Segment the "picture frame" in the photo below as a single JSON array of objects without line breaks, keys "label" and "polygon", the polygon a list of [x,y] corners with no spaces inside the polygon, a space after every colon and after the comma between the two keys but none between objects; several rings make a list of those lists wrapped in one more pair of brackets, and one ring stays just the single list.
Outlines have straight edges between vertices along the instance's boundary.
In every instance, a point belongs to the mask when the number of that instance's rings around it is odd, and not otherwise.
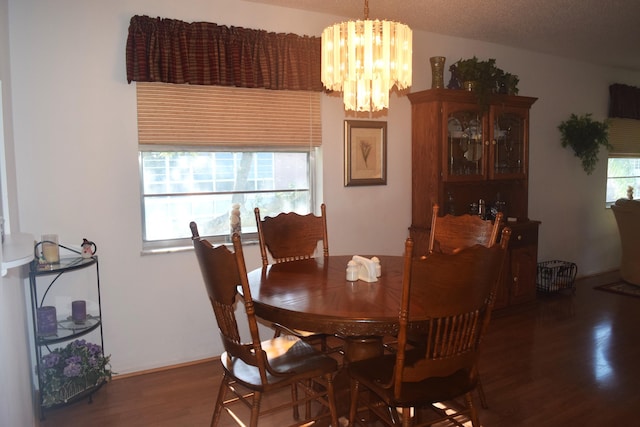
[{"label": "picture frame", "polygon": [[345,158],[344,183],[345,187],[352,186],[387,185],[387,121],[381,121],[345,120],[344,124],[345,136]]}]

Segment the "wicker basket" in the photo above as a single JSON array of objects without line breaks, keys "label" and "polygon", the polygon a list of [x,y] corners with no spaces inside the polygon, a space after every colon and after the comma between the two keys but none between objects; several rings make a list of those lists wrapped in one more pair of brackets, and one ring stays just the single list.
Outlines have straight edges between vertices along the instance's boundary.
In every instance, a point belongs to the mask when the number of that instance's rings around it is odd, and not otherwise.
[{"label": "wicker basket", "polygon": [[577,265],[571,262],[556,260],[552,260],[538,263],[537,268],[537,291],[545,293],[550,293],[557,292],[564,289],[570,289],[575,293],[575,280],[577,272]]}]

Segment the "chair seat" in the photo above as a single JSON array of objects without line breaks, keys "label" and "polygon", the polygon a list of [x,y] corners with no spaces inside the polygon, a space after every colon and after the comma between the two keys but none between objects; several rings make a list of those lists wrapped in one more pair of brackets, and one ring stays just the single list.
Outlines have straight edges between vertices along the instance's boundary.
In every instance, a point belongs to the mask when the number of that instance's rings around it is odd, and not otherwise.
[{"label": "chair seat", "polygon": [[262,348],[266,353],[272,371],[283,374],[283,377],[267,371],[267,383],[263,387],[258,367],[247,364],[240,359],[231,357],[226,352],[222,354],[221,361],[225,370],[240,383],[252,389],[258,390],[279,385],[281,383],[287,384],[297,380],[297,376],[320,376],[337,370],[338,364],[336,360],[316,350],[311,346],[298,338],[288,335],[261,342]]},{"label": "chair seat", "polygon": [[328,346],[327,338],[333,336],[342,339],[344,338],[336,334],[333,335],[298,329],[289,328],[278,323],[273,323],[272,327],[275,331],[274,338],[280,337],[283,333],[289,335],[299,338],[310,344],[315,344],[320,343],[320,347],[323,353],[327,354],[332,353],[339,353],[343,354],[343,350],[342,346],[332,347]]},{"label": "chair seat", "polygon": [[[273,323],[272,326],[277,332],[282,332],[301,338],[306,338],[324,335],[316,332],[289,328],[278,323]],[[276,335],[277,338],[280,335]]]},{"label": "chair seat", "polygon": [[[333,375],[338,367],[337,361],[316,350],[310,345],[293,336],[280,337],[261,341],[254,306],[248,281],[241,239],[238,233],[232,234],[233,252],[224,245],[214,246],[207,240],[200,237],[196,223],[191,221],[190,226],[194,248],[209,300],[213,310],[225,351],[221,356],[224,373],[219,389],[210,425],[214,427],[218,425],[223,412],[228,414],[237,424],[257,427],[261,416],[291,408],[293,419],[300,425],[313,423],[320,418],[329,417],[332,425],[337,426],[338,421],[333,383]],[[265,409],[261,407],[263,394],[284,387],[291,387],[290,399]],[[241,289],[250,338],[246,341],[238,327],[236,312]],[[236,404],[250,408],[250,420],[245,424],[234,411]],[[311,413],[311,405],[313,401],[329,409],[328,413],[320,412],[314,417]],[[305,404],[305,421],[300,421],[299,404]],[[304,392],[299,397],[298,388]]]},{"label": "chair seat", "polygon": [[[403,382],[401,396],[394,397],[392,380],[395,363],[395,355],[385,355],[380,357],[350,363],[348,367],[350,376],[357,380],[382,398],[387,406],[396,407],[420,407],[426,404],[450,400],[473,390],[476,384],[469,380],[470,376],[468,372],[462,369],[447,377],[432,377],[422,381],[413,383]],[[412,360],[420,359],[419,352],[407,352],[405,366],[411,366]]]}]

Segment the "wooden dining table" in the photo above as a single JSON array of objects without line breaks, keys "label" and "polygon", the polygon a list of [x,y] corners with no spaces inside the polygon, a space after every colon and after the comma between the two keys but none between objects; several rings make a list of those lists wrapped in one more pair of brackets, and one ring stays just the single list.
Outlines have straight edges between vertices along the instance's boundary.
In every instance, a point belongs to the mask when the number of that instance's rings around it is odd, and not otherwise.
[{"label": "wooden dining table", "polygon": [[[336,334],[345,338],[345,362],[378,356],[383,353],[383,336],[395,336],[398,331],[398,319],[402,292],[403,256],[379,256],[382,274],[376,282],[352,281],[346,280],[346,266],[353,256],[330,256],[273,264],[252,271],[247,275],[257,316],[267,321],[277,323],[292,329],[309,330],[317,333]],[[418,303],[410,306],[411,327],[420,329],[421,318],[426,321],[427,316]],[[419,294],[420,290],[415,288],[412,292],[412,301],[415,292]]]}]

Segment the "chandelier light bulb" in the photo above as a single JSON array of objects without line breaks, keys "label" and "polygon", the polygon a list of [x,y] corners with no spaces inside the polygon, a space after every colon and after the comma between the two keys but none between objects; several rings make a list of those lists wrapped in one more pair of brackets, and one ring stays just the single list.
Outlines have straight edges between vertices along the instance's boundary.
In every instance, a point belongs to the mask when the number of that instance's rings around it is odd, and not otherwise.
[{"label": "chandelier light bulb", "polygon": [[410,87],[412,83],[412,31],[407,25],[392,21],[368,20],[368,6],[365,1],[365,20],[349,21],[335,24],[326,28],[322,34],[322,63],[321,78],[324,86],[331,91],[342,91],[345,110],[360,111],[378,111],[389,107],[389,92],[395,85],[399,91]]}]

